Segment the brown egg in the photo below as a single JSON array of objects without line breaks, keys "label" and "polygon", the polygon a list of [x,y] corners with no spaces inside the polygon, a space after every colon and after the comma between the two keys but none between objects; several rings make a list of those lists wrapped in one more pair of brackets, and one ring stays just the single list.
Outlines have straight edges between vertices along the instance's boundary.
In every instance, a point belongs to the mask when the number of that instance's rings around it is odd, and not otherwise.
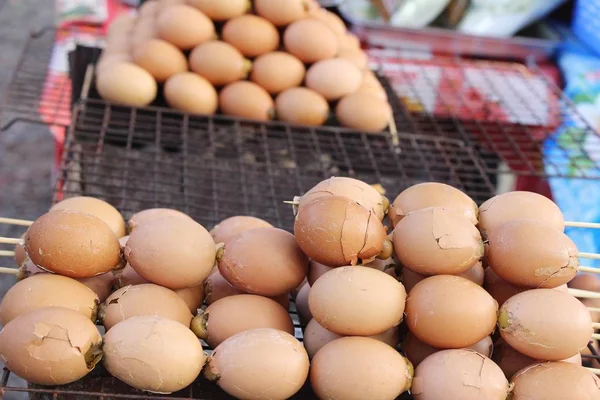
[{"label": "brown egg", "polygon": [[[312,65],[307,71],[305,82],[306,86],[322,95],[328,100],[336,100],[356,92],[359,88],[362,82],[362,74],[360,70],[349,61],[337,58],[320,61]],[[336,109],[336,116],[341,113],[351,108],[353,103],[349,103],[340,111],[339,103]]]},{"label": "brown egg", "polygon": [[150,39],[134,52],[134,60],[136,64],[147,71],[159,82],[164,82],[172,76],[178,73],[188,70],[187,60],[183,53],[176,47],[168,42],[160,39]]},{"label": "brown egg", "polygon": [[[16,244],[14,250],[15,254],[14,256],[17,266],[21,266],[27,259],[27,255],[24,244]],[[25,232],[23,235],[21,235],[20,239],[24,239],[26,234]]]},{"label": "brown egg", "polygon": [[394,399],[410,388],[412,376],[412,367],[409,362],[393,348],[375,339],[362,337],[343,337],[327,344],[318,351],[312,360],[310,374],[310,382],[314,391],[320,399],[341,400]]},{"label": "brown egg", "polygon": [[7,291],[0,304],[0,323],[4,325],[20,315],[36,309],[52,306],[69,308],[76,311],[95,322],[99,301],[95,292],[83,284],[73,279],[63,276],[45,273],[34,275],[15,284]]},{"label": "brown egg", "polygon": [[279,34],[275,26],[267,20],[258,16],[249,14],[237,17],[230,20],[223,26],[222,33],[222,39],[235,47],[246,57],[255,57],[276,50],[279,46]]},{"label": "brown egg", "polygon": [[484,280],[484,269],[481,262],[477,262],[473,267],[464,272],[457,274],[456,275],[467,279],[475,283],[480,286],[483,286]]},{"label": "brown egg", "polygon": [[151,18],[149,19],[142,19],[138,20],[131,33],[130,46],[134,53],[136,49],[141,47],[148,41],[152,39],[158,39],[159,37],[158,28],[156,23],[156,19]]},{"label": "brown egg", "polygon": [[302,87],[294,87],[281,92],[277,97],[275,103],[277,119],[294,124],[316,126],[321,126],[328,120],[330,111],[329,105],[323,96],[312,90]]},{"label": "brown egg", "polygon": [[327,25],[320,21],[312,18],[304,18],[290,24],[286,29],[283,36],[283,42],[287,51],[299,59],[303,62],[308,64],[324,60],[333,58],[336,54],[338,50],[338,42],[334,33]]},{"label": "brown egg", "polygon": [[130,53],[134,49],[132,40],[123,33],[124,37],[112,37],[107,41],[102,53],[106,55],[117,54]]},{"label": "brown egg", "polygon": [[122,33],[130,32],[133,28],[138,18],[139,17],[135,15],[130,13],[120,13],[115,16],[110,23],[107,30],[107,38],[117,37],[121,37]]},{"label": "brown egg", "polygon": [[95,69],[96,75],[104,74],[103,72],[116,64],[121,63],[133,63],[133,58],[130,53],[102,53],[97,62]]},{"label": "brown egg", "polygon": [[120,288],[131,285],[137,285],[141,284],[150,283],[149,281],[140,276],[130,264],[127,264],[124,269],[120,271],[117,275],[117,287]]},{"label": "brown egg", "polygon": [[364,92],[358,92],[358,87],[353,93],[342,98],[336,106],[336,117],[342,126],[372,133],[378,133],[386,129],[393,117],[392,110],[388,102],[377,96]]},{"label": "brown egg", "polygon": [[124,251],[127,260],[139,275],[151,282],[172,289],[180,289],[198,285],[208,277],[215,262],[216,254],[216,246],[212,238],[206,229],[191,219],[176,217],[165,217],[147,222],[137,227],[131,234]]},{"label": "brown egg", "polygon": [[578,273],[568,284],[569,287],[579,289],[591,291],[600,292],[600,278],[596,274],[588,273]]},{"label": "brown egg", "polygon": [[272,94],[277,94],[287,89],[301,85],[306,71],[303,63],[294,56],[284,52],[276,51],[264,54],[256,58],[253,64],[252,71],[250,79]]},{"label": "brown egg", "polygon": [[217,224],[210,232],[214,239],[215,243],[224,243],[241,233],[251,229],[267,227],[274,227],[269,223],[259,218],[251,216],[235,216],[226,219]]},{"label": "brown egg", "polygon": [[50,211],[63,210],[74,210],[90,214],[100,219],[108,225],[118,238],[126,235],[125,222],[119,211],[110,204],[102,200],[91,197],[81,196],[76,196],[60,201],[50,208]]},{"label": "brown egg", "polygon": [[245,331],[261,328],[271,328],[280,330],[293,335],[294,331],[293,323],[286,309],[273,300],[260,296],[248,294],[240,294],[221,299],[213,303],[202,313],[195,317],[192,323],[192,329],[196,335],[207,342],[210,346],[214,348],[230,337]]},{"label": "brown egg", "polygon": [[275,0],[254,0],[254,8],[257,14],[273,23],[275,26],[285,26],[306,16],[306,12],[305,5],[303,0],[289,0],[285,1]]},{"label": "brown egg", "polygon": [[160,0],[158,9],[158,13],[162,12],[165,8],[171,7],[175,5],[184,4],[188,3],[188,0]]},{"label": "brown egg", "polygon": [[363,78],[363,82],[359,88],[355,93],[365,93],[378,98],[387,102],[388,101],[388,97],[386,92],[382,85],[372,85],[368,83],[367,84]]},{"label": "brown egg", "polygon": [[308,257],[320,263],[331,266],[356,265],[361,262],[368,263],[378,256],[382,250],[386,239],[386,232],[378,218],[372,218],[375,214],[351,199],[339,196],[327,196],[314,199],[304,205],[302,211],[298,213],[294,227],[294,231],[297,243]]},{"label": "brown egg", "polygon": [[87,317],[71,309],[59,307],[45,307],[28,312],[16,318],[4,326],[0,333],[0,358],[5,366],[13,373],[33,384],[57,386],[71,383],[87,375],[102,358],[102,338],[93,322]]},{"label": "brown egg", "polygon": [[252,67],[251,61],[247,59],[234,47],[228,43],[216,40],[211,40],[200,45],[194,48],[189,56],[190,68],[192,71],[204,77],[215,86],[223,86],[229,83],[245,79]]},{"label": "brown egg", "polygon": [[[406,297],[406,293],[403,285],[385,273],[370,268],[350,267],[339,267],[325,273],[311,286],[309,297],[309,306],[313,318],[326,329],[342,335],[365,336],[374,335],[396,326],[402,321]],[[393,307],[382,307],[381,304],[393,304]]]},{"label": "brown egg", "polygon": [[188,328],[192,319],[192,315],[186,303],[173,291],[157,285],[151,284],[141,284],[133,286],[126,286],[114,292],[101,307],[99,318],[107,331],[120,322],[129,318],[137,316],[152,315],[167,318],[179,322]]},{"label": "brown egg", "polygon": [[149,105],[155,99],[157,92],[157,85],[152,75],[140,67],[134,64],[125,62],[119,62],[106,67],[101,74],[96,76],[96,87],[100,95],[104,100],[133,107],[140,107]]},{"label": "brown egg", "polygon": [[[483,288],[464,278],[450,275],[440,275],[427,278],[416,284],[410,292],[406,302],[406,321],[411,332],[422,341],[434,347],[443,348],[462,348],[467,347],[481,340],[492,333],[495,327],[498,304]],[[441,325],[445,329],[438,329]]]},{"label": "brown egg", "polygon": [[485,270],[485,277],[483,286],[493,298],[497,301],[500,306],[511,297],[528,289],[516,286],[499,277],[492,268],[488,267]]},{"label": "brown egg", "polygon": [[345,35],[347,30],[346,26],[342,19],[337,15],[325,9],[319,7],[314,9],[310,11],[309,16],[323,22],[337,35]]},{"label": "brown egg", "polygon": [[338,51],[337,57],[343,59],[347,60],[354,64],[357,67],[362,70],[367,68],[369,59],[366,53],[360,49],[344,48]]},{"label": "brown egg", "polygon": [[246,118],[265,121],[273,118],[274,114],[274,104],[272,98],[265,90],[255,83],[244,81],[239,81],[228,84],[221,90],[219,98],[219,103],[221,110],[224,114]]},{"label": "brown egg", "polygon": [[478,226],[483,233],[493,230],[508,221],[525,219],[538,221],[547,224],[560,231],[564,231],[564,218],[559,208],[553,201],[546,197],[537,193],[521,191],[516,191],[498,195],[484,202],[479,208],[479,221]]},{"label": "brown egg", "polygon": [[243,15],[251,8],[251,0],[230,0],[226,1],[218,0],[187,0],[189,5],[195,7],[201,11],[214,21],[223,21]]},{"label": "brown egg", "polygon": [[308,283],[312,286],[317,280],[317,279],[330,270],[334,269],[334,267],[330,267],[317,262],[313,260],[310,260],[307,278]]},{"label": "brown egg", "polygon": [[398,195],[390,207],[388,215],[393,226],[409,212],[430,207],[441,207],[455,209],[471,221],[475,225],[477,222],[478,208],[474,201],[463,192],[449,185],[435,182],[428,182],[411,186]]},{"label": "brown egg", "polygon": [[[416,368],[424,359],[437,352],[441,351],[441,349],[435,348],[419,340],[416,336],[409,332],[405,337],[401,344],[402,351],[403,351],[408,359],[413,365]],[[473,350],[487,357],[491,357],[494,350],[494,346],[491,337],[489,335],[480,341],[470,346],[463,348]]]},{"label": "brown egg", "polygon": [[58,210],[48,212],[40,217],[29,227],[25,237],[25,246],[28,256],[34,264],[47,271],[57,273],[74,278],[84,278],[96,276],[116,268],[121,262],[121,251],[118,240],[113,231],[100,219],[87,213],[71,210]]},{"label": "brown egg", "polygon": [[110,272],[93,277],[89,278],[82,278],[77,280],[89,288],[96,293],[100,302],[104,302],[111,293],[114,287],[115,279],[113,272]]},{"label": "brown egg", "polygon": [[207,358],[197,337],[186,327],[178,322],[158,316],[139,316],[130,318],[119,323],[109,330],[104,337],[104,365],[110,374],[129,385],[137,389],[157,393],[166,394],[181,390],[189,385],[198,377]]},{"label": "brown egg", "polygon": [[204,299],[204,283],[192,287],[175,290],[175,292],[186,304],[190,310],[193,315],[196,315],[198,311],[201,307],[203,303]]},{"label": "brown egg", "polygon": [[553,288],[569,282],[576,275],[579,264],[577,247],[570,238],[561,231],[555,230],[548,224],[531,220],[515,220],[506,223],[487,233],[488,241],[486,251],[487,260],[489,265],[499,277],[515,285],[533,288],[541,287],[546,288]]},{"label": "brown egg", "polygon": [[138,15],[141,17],[154,17],[157,15],[159,7],[160,1],[158,0],[149,0],[151,1],[146,1],[141,4],[138,10]]},{"label": "brown egg", "polygon": [[313,318],[310,310],[308,301],[310,290],[310,286],[307,282],[300,290],[295,300],[295,304],[296,308],[299,318],[301,324],[305,325]]},{"label": "brown egg", "polygon": [[227,281],[236,287],[249,293],[267,296],[278,296],[291,291],[306,277],[308,268],[308,260],[297,245],[293,235],[286,231],[275,228],[258,228],[243,232],[227,242],[224,249],[223,257],[218,260],[219,271]]},{"label": "brown egg", "polygon": [[483,241],[477,228],[467,219],[453,210],[439,207],[432,207],[411,212],[398,222],[393,232],[394,250],[396,257],[402,266],[422,275],[438,275],[442,274],[453,275],[465,272],[474,266],[484,255]]},{"label": "brown egg", "polygon": [[435,353],[424,360],[415,370],[411,392],[416,400],[452,399],[471,400],[505,400],[509,393],[509,384],[500,368],[490,359],[472,350],[459,349],[457,350],[446,350]]},{"label": "brown egg", "polygon": [[295,301],[297,297],[297,296],[304,285],[307,284],[307,278],[305,278],[291,293],[290,291],[289,297],[291,297],[291,299]]},{"label": "brown egg", "polygon": [[188,5],[180,4],[165,9],[157,16],[156,23],[157,30],[160,38],[170,43],[183,50],[188,50],[202,43],[215,38],[215,28],[213,22],[203,13],[197,9]]},{"label": "brown egg", "polygon": [[510,399],[517,400],[540,399],[549,400],[591,400],[600,398],[600,378],[596,376],[590,371],[582,367],[563,362],[551,362],[538,364],[524,369],[514,376],[512,382],[514,385]]},{"label": "brown egg", "polygon": [[155,208],[151,209],[147,209],[136,213],[128,220],[128,228],[131,233],[136,227],[137,227],[148,222],[164,217],[171,216],[177,217],[181,217],[192,220],[189,216],[180,211],[172,209],[162,208]]},{"label": "brown egg", "polygon": [[302,345],[294,336],[280,330],[268,328],[262,328],[245,331],[232,336],[219,345],[209,358],[204,374],[209,380],[214,380],[218,386],[230,395],[239,398],[262,398],[268,391],[268,397],[274,399],[286,399],[294,395],[304,384],[307,378],[309,370],[309,362],[307,354]]},{"label": "brown egg", "polygon": [[[473,267],[464,272],[454,275],[467,279],[480,286],[483,286],[484,276],[484,270],[482,266],[481,262],[477,262]],[[427,276],[416,273],[407,268],[402,268],[400,280],[404,285],[408,294],[416,284],[426,278]],[[497,299],[492,295],[497,301]]]},{"label": "brown egg", "polygon": [[216,113],[218,106],[218,96],[217,92],[210,82],[199,75],[192,72],[182,72],[174,75],[168,79],[164,86],[164,95],[166,100],[170,107],[190,113],[202,114],[206,114],[210,115]]},{"label": "brown egg", "polygon": [[572,356],[580,352],[590,340],[593,332],[591,316],[586,307],[578,300],[567,293],[548,289],[534,289],[517,294],[506,301],[500,309],[498,320],[498,326],[503,339],[513,348],[523,354],[536,359],[551,360],[561,360]]}]

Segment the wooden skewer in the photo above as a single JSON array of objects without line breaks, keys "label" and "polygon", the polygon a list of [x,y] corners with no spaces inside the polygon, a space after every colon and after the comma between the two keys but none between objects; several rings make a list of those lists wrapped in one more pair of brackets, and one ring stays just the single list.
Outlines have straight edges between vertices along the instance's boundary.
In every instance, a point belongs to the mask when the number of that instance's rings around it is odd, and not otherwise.
[{"label": "wooden skewer", "polygon": [[583,252],[579,252],[578,255],[579,258],[583,258],[594,259],[600,260],[600,254],[590,253]]},{"label": "wooden skewer", "polygon": [[592,339],[600,340],[600,334],[592,334]]},{"label": "wooden skewer", "polygon": [[588,267],[584,266],[580,266],[577,268],[579,272],[596,273],[600,273],[600,268]]},{"label": "wooden skewer", "polygon": [[9,274],[16,275],[19,273],[19,269],[15,268],[0,267],[0,274]]},{"label": "wooden skewer", "polygon": [[587,370],[595,374],[596,375],[600,376],[600,369],[594,368],[592,368],[586,367]]},{"label": "wooden skewer", "polygon": [[25,226],[29,226],[33,224],[33,221],[24,220],[22,219],[4,218],[0,217],[0,223],[15,225]]},{"label": "wooden skewer", "polygon": [[24,244],[23,239],[18,238],[16,239],[12,238],[0,237],[0,243],[9,244]]},{"label": "wooden skewer", "polygon": [[597,323],[593,322],[592,325],[593,328],[596,329],[600,329],[600,323]]},{"label": "wooden skewer", "polygon": [[3,256],[9,257],[13,257],[15,256],[15,252],[14,251],[6,250],[0,250],[0,257]]},{"label": "wooden skewer", "polygon": [[600,308],[590,307],[588,307],[588,310],[591,312],[600,313]]},{"label": "wooden skewer", "polygon": [[569,221],[565,221],[564,225],[567,227],[583,228],[600,229],[600,223],[580,222]]},{"label": "wooden skewer", "polygon": [[572,288],[568,288],[568,293],[575,297],[581,298],[596,299],[600,299],[600,292],[596,292],[579,289]]}]

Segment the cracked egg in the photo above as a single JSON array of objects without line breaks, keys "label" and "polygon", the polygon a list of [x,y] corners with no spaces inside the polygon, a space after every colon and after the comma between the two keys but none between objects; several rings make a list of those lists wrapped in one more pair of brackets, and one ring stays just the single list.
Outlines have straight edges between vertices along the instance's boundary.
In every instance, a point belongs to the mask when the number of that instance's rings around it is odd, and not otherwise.
[{"label": "cracked egg", "polygon": [[112,205],[102,200],[96,198],[84,196],[78,196],[63,200],[55,204],[50,210],[51,211],[68,209],[82,212],[90,214],[104,221],[119,238],[125,235],[125,222],[119,211]]},{"label": "cracked egg", "polygon": [[251,229],[267,227],[274,227],[269,223],[259,218],[251,216],[233,216],[222,221],[214,227],[210,232],[214,239],[215,243],[224,243],[241,233]]}]

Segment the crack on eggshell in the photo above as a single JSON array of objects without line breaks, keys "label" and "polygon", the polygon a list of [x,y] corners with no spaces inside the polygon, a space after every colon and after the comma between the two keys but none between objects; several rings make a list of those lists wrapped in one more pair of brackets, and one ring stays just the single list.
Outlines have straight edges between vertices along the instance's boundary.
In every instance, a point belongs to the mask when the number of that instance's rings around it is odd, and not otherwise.
[{"label": "crack on eggshell", "polygon": [[[431,208],[432,216],[432,234],[438,246],[442,250],[461,249],[469,246],[465,242],[465,236],[461,235],[455,235],[452,233],[453,229],[452,223],[446,217],[445,213],[440,213],[441,210],[447,211],[443,207],[440,211],[436,208]],[[468,240],[467,236],[466,240]]]},{"label": "crack on eggshell", "polygon": [[358,261],[357,253],[352,250],[353,244],[351,239],[346,238],[345,231],[345,226],[347,222],[349,206],[353,203],[350,201],[346,203],[344,214],[344,219],[341,225],[340,239],[340,243],[342,248],[342,254],[345,260],[349,262],[350,265],[355,266]]},{"label": "crack on eggshell", "polygon": [[[358,252],[358,256],[360,257],[360,256],[367,245],[368,241],[369,233],[369,226],[373,212],[369,211],[369,215],[365,229],[363,244]],[[373,260],[363,260],[364,263],[368,263],[372,261]]]}]

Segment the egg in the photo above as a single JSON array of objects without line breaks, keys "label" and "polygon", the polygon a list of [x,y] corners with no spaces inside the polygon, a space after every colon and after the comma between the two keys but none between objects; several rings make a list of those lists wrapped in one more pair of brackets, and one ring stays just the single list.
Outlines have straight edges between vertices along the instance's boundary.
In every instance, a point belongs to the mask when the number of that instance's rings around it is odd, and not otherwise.
[{"label": "egg", "polygon": [[591,400],[600,398],[600,378],[596,376],[590,371],[582,367],[563,362],[552,362],[550,363],[541,363],[524,369],[514,376],[512,382],[514,385],[511,395],[512,400],[542,399],[547,400]]},{"label": "egg", "polygon": [[183,53],[178,48],[166,41],[159,39],[150,39],[134,51],[134,62],[147,71],[159,82],[164,82],[172,76],[178,73],[188,70],[187,60]]},{"label": "egg", "polygon": [[104,365],[111,375],[137,389],[157,393],[168,394],[182,389],[188,386],[198,377],[207,358],[199,341],[190,329],[178,322],[158,316],[136,316],[118,323],[105,334],[103,347],[104,355]]},{"label": "egg", "polygon": [[250,77],[252,81],[259,85],[272,94],[277,94],[287,89],[301,85],[306,71],[303,63],[294,56],[284,52],[271,52],[261,55],[255,59]]},{"label": "egg", "polygon": [[92,290],[98,297],[100,302],[104,302],[111,293],[114,287],[115,280],[114,276],[112,272],[107,273],[88,278],[81,278],[77,280]]},{"label": "egg", "polygon": [[244,57],[236,48],[225,42],[216,40],[212,40],[195,47],[192,51],[189,57],[190,69],[205,78],[212,84],[216,86],[222,86],[240,80],[245,79],[252,67],[252,62]]},{"label": "egg", "polygon": [[335,111],[336,117],[342,126],[372,133],[378,133],[386,129],[393,117],[392,109],[388,102],[382,99],[378,96],[363,92],[358,92],[360,84],[352,93],[342,98],[337,105]]},{"label": "egg", "polygon": [[216,246],[212,238],[206,229],[191,219],[172,216],[152,220],[140,225],[132,232],[124,250],[125,257],[137,273],[145,279],[153,283],[172,289],[180,289],[198,285],[207,278],[211,271],[216,259]]},{"label": "egg", "polygon": [[488,232],[487,236],[488,240],[486,252],[487,261],[489,265],[499,277],[515,285],[525,287],[534,288],[538,287],[551,288],[559,286],[568,282],[576,276],[579,263],[577,247],[569,237],[561,231],[554,229],[548,224],[532,220],[513,220],[505,223]]},{"label": "egg", "polygon": [[332,341],[320,349],[312,359],[310,374],[310,383],[317,396],[321,399],[339,400],[394,399],[410,388],[412,376],[412,367],[406,359],[390,346],[372,338],[360,337],[344,337]]},{"label": "egg", "polygon": [[[498,304],[483,288],[464,278],[450,275],[438,275],[427,278],[416,284],[410,292],[406,302],[406,320],[408,328],[418,339],[434,347],[450,349],[467,347],[481,340],[492,333],[495,327],[498,308]],[[438,329],[441,325],[445,329]]]},{"label": "egg", "polygon": [[293,235],[286,231],[275,228],[257,228],[243,232],[227,242],[225,246],[222,258],[218,259],[218,267],[220,272],[226,280],[234,286],[249,293],[267,296],[278,296],[291,291],[307,276],[308,260],[297,245]]},{"label": "egg", "polygon": [[89,214],[73,210],[55,210],[47,213],[38,218],[28,229],[25,238],[25,246],[28,256],[35,265],[45,270],[74,278],[89,278],[113,270],[121,264],[121,250],[117,237],[107,224],[98,218]]},{"label": "egg", "polygon": [[204,299],[204,285],[203,283],[192,287],[175,290],[176,295],[181,298],[188,307],[193,315],[196,315],[198,311],[201,307],[203,303]]},{"label": "egg", "polygon": [[545,289],[533,289],[518,294],[507,300],[500,308],[498,319],[498,325],[501,336],[511,347],[523,354],[535,359],[549,360],[553,361],[568,358],[578,353],[587,346],[593,332],[591,316],[586,307],[578,300],[569,294],[557,290]]},{"label": "egg", "polygon": [[140,211],[132,215],[128,221],[128,229],[130,233],[136,228],[142,224],[164,217],[170,216],[177,217],[182,217],[186,219],[192,220],[189,216],[182,212],[174,209],[162,208],[154,208]]},{"label": "egg", "polygon": [[477,224],[478,209],[476,204],[471,198],[461,191],[449,185],[435,182],[428,182],[411,186],[400,193],[393,202],[389,209],[388,215],[393,226],[409,212],[430,207],[441,207],[454,209],[471,221],[474,225]]},{"label": "egg", "polygon": [[76,196],[60,201],[50,208],[50,211],[63,210],[74,210],[90,214],[100,219],[108,225],[118,238],[125,235],[126,231],[125,226],[125,222],[119,211],[112,205],[102,200],[96,198],[84,196]]},{"label": "egg", "polygon": [[166,82],[164,88],[164,95],[167,102],[172,108],[191,113],[212,115],[217,111],[218,105],[218,93],[209,81],[197,74],[190,72],[181,72],[170,77]]},{"label": "egg", "polygon": [[261,328],[274,328],[294,335],[294,325],[286,309],[273,300],[265,297],[249,294],[241,294],[223,298],[213,303],[202,313],[193,319],[192,329],[196,335],[207,342],[213,349],[230,337],[245,331]]},{"label": "egg", "polygon": [[203,374],[210,380],[214,380],[218,386],[228,394],[237,398],[262,398],[268,391],[268,397],[274,399],[286,399],[294,395],[305,384],[309,371],[309,362],[307,353],[300,342],[293,336],[288,333],[272,328],[264,328],[245,331],[230,337],[219,345],[209,358]]},{"label": "egg", "polygon": [[600,292],[600,279],[597,274],[587,273],[578,273],[568,284],[569,287],[579,289],[591,291]]},{"label": "egg", "polygon": [[393,232],[394,252],[399,262],[406,268],[423,275],[438,275],[442,274],[453,275],[465,272],[474,266],[484,255],[483,241],[477,228],[467,219],[453,210],[439,207],[432,207],[411,212],[398,222]]},{"label": "egg", "polygon": [[564,218],[559,208],[553,201],[546,197],[537,193],[522,191],[514,191],[495,196],[482,204],[479,208],[479,227],[483,233],[493,230],[508,221],[525,219],[537,221],[545,223],[560,231],[564,231]]},{"label": "egg", "polygon": [[102,338],[93,322],[86,316],[71,309],[59,307],[47,307],[36,309],[21,315],[6,324],[0,332],[0,359],[9,370],[29,383],[52,386],[68,384],[84,377],[92,370],[102,357]]},{"label": "egg", "polygon": [[509,384],[500,368],[489,358],[472,350],[460,349],[446,350],[435,353],[423,360],[415,370],[411,392],[416,400],[458,399],[465,400],[505,400],[510,392]]},{"label": "egg", "polygon": [[124,36],[118,37],[112,37],[107,41],[102,53],[107,55],[114,54],[130,53],[133,49],[133,42],[129,37],[125,36],[128,33],[123,33]]},{"label": "egg", "polygon": [[[15,252],[14,258],[17,265],[17,266],[21,266],[27,259],[27,256],[24,244],[19,243],[15,245],[14,253]],[[25,234],[21,235],[20,239],[24,239],[25,235]]]},{"label": "egg", "polygon": [[221,110],[224,114],[234,116],[264,121],[273,119],[274,115],[274,104],[270,94],[258,85],[252,82],[242,81],[237,81],[229,84],[222,89],[219,96],[219,105]]},{"label": "egg", "polygon": [[169,7],[176,5],[189,3],[188,2],[187,0],[160,0],[158,9],[158,13],[161,13],[165,9]]},{"label": "egg", "polygon": [[311,286],[307,283],[302,286],[302,287],[298,293],[295,300],[295,304],[296,308],[299,318],[301,324],[305,325],[313,318],[310,310],[308,300]]},{"label": "egg", "polygon": [[[469,280],[480,286],[483,286],[484,276],[484,269],[481,262],[477,262],[473,267],[466,271],[455,275]],[[400,280],[404,285],[408,293],[418,282],[419,282],[428,277],[427,276],[416,273],[407,268],[402,268],[400,276]],[[492,297],[498,301],[494,296],[492,293]]]},{"label": "egg", "polygon": [[336,54],[338,50],[338,41],[333,31],[325,24],[318,20],[310,18],[304,18],[290,24],[286,29],[283,36],[283,42],[286,50],[303,62],[309,64],[324,60],[333,58]]},{"label": "egg", "polygon": [[[313,318],[326,329],[341,335],[366,336],[374,335],[396,326],[402,321],[406,296],[404,286],[389,275],[371,268],[349,267],[339,267],[325,273],[311,286],[309,297],[309,307]],[[385,304],[394,304],[389,307],[381,307]]]},{"label": "egg", "polygon": [[215,21],[223,21],[243,15],[251,8],[251,0],[230,0],[226,1],[218,0],[187,0],[188,4],[200,10],[210,18]]},{"label": "egg", "polygon": [[355,93],[364,93],[376,97],[381,100],[388,101],[387,93],[381,84],[377,85],[373,85],[368,83],[364,79],[360,87]]},{"label": "egg", "polygon": [[317,280],[317,279],[330,270],[334,269],[334,267],[330,267],[317,262],[313,260],[310,260],[307,278],[308,283],[312,286]]},{"label": "egg", "polygon": [[[409,332],[405,337],[401,344],[401,348],[410,362],[416,367],[425,359],[431,355],[442,350],[428,345],[419,340],[416,336]],[[495,352],[494,346],[491,337],[488,336],[476,343],[466,347],[463,349],[468,349],[473,350],[487,357],[491,357],[493,352]]]},{"label": "egg", "polygon": [[273,227],[270,223],[259,218],[251,216],[233,216],[222,221],[213,228],[210,232],[214,239],[215,243],[224,243],[241,233],[254,228]]},{"label": "egg", "polygon": [[106,67],[96,78],[96,87],[100,95],[104,100],[133,107],[141,107],[149,105],[155,99],[157,92],[157,85],[152,75],[140,67],[134,64],[125,62],[119,62]]},{"label": "egg", "polygon": [[97,63],[95,67],[95,71],[97,75],[103,74],[104,71],[114,65],[120,63],[133,63],[133,57],[129,52],[125,53],[107,53],[103,52],[100,56]]},{"label": "egg", "polygon": [[245,57],[255,57],[276,50],[279,46],[280,37],[276,27],[269,21],[259,16],[248,14],[231,19],[223,26],[221,36],[224,41],[232,45],[240,51]]},{"label": "egg", "polygon": [[362,70],[367,68],[369,59],[366,53],[360,49],[348,48],[341,48],[338,52],[337,57],[347,60],[354,64],[357,67]]},{"label": "egg", "polygon": [[303,0],[289,0],[283,2],[279,0],[254,0],[254,8],[257,14],[273,23],[275,26],[285,26],[306,16],[306,12],[305,5]]},{"label": "egg", "polygon": [[203,13],[196,8],[183,4],[164,9],[157,17],[156,22],[157,31],[160,38],[170,43],[183,50],[189,50],[196,46],[209,40],[214,39],[216,34],[213,22]]},{"label": "egg", "polygon": [[[303,333],[303,344],[311,360],[317,352],[324,346],[332,341],[340,338],[344,336],[332,332],[322,327],[315,319],[311,319]],[[369,337],[383,342],[395,348],[395,347],[398,342],[398,331],[397,327],[389,329],[378,335],[368,336]]]},{"label": "egg", "polygon": [[118,288],[120,288],[131,285],[135,285],[144,284],[149,282],[138,274],[129,263],[117,275],[117,284]]},{"label": "egg", "polygon": [[318,7],[314,9],[309,12],[309,16],[323,22],[327,26],[338,36],[345,35],[347,30],[346,26],[341,18],[337,15],[323,8]]},{"label": "egg", "polygon": [[[337,58],[319,61],[312,65],[307,71],[305,81],[306,86],[324,96],[328,101],[336,100],[356,92],[359,88],[362,82],[362,74],[360,70],[349,61]],[[339,120],[339,113],[352,108],[352,104],[348,103],[342,111],[338,111],[340,106],[336,106],[336,114]],[[348,119],[341,122],[350,120]]]},{"label": "egg", "polygon": [[121,37],[122,33],[130,32],[133,28],[138,18],[139,17],[135,15],[130,13],[118,13],[112,20],[109,25],[107,29],[107,38],[117,37]]},{"label": "egg", "polygon": [[382,252],[386,238],[386,231],[374,212],[368,210],[356,202],[348,198],[340,196],[325,196],[316,198],[306,203],[298,214],[294,226],[294,232],[297,243],[304,253],[310,258],[322,264],[334,267],[370,262]]},{"label": "egg", "polygon": [[[248,294],[248,293],[231,285],[221,274],[217,267],[216,271],[212,272],[206,280],[204,284],[204,288],[206,296],[206,304],[209,305],[223,298],[236,295],[244,294]],[[281,294],[283,295],[271,297],[271,299],[275,301],[285,309],[289,309],[289,297],[288,293]]]},{"label": "egg", "polygon": [[138,15],[141,17],[154,17],[157,15],[159,7],[160,1],[158,0],[151,0],[149,1],[144,1],[140,6],[138,10]]},{"label": "egg", "polygon": [[158,27],[154,18],[149,18],[145,19],[139,19],[133,29],[131,33],[130,42],[131,49],[135,52],[135,50],[141,47],[148,41],[152,39],[159,39]]},{"label": "egg", "polygon": [[312,90],[302,87],[293,87],[282,92],[276,97],[275,104],[276,115],[279,120],[294,124],[314,126],[321,126],[328,120],[330,111],[329,105],[323,96]]},{"label": "egg", "polygon": [[171,319],[189,327],[192,319],[192,315],[186,303],[173,291],[157,285],[151,284],[141,284],[133,286],[126,286],[114,292],[100,308],[99,318],[107,331],[120,322],[134,316],[153,315]]}]

